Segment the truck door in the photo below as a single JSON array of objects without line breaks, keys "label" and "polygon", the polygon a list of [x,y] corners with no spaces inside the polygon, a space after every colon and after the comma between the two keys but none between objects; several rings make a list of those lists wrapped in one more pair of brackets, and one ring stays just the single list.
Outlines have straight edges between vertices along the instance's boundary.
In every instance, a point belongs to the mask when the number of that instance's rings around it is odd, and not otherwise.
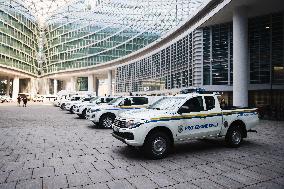
[{"label": "truck door", "polygon": [[201,127],[206,124],[206,119],[204,119],[204,114],[206,114],[204,107],[203,99],[200,95],[200,97],[194,97],[185,102],[178,112],[179,113],[181,118],[179,123],[177,126],[177,139],[182,139],[182,140],[198,138],[201,136],[202,128]]},{"label": "truck door", "polygon": [[207,115],[205,119],[205,123],[207,124],[207,127],[204,131],[203,135],[206,136],[216,136],[219,134],[222,127],[222,113],[219,105],[217,104],[219,103],[214,96],[204,96],[205,107],[206,113]]}]

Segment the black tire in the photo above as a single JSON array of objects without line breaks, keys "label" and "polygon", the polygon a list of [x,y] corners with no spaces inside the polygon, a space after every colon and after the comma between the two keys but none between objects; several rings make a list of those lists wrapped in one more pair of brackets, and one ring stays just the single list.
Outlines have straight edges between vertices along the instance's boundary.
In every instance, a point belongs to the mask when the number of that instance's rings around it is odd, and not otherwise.
[{"label": "black tire", "polygon": [[234,125],[230,126],[225,137],[225,141],[228,147],[231,147],[236,148],[240,146],[243,140],[243,136],[241,127],[237,125]]},{"label": "black tire", "polygon": [[162,132],[156,132],[152,133],[146,138],[143,146],[143,150],[148,158],[153,159],[160,159],[164,158],[168,155],[170,151],[172,146],[171,143],[169,136],[166,133]]},{"label": "black tire", "polygon": [[73,113],[73,109],[74,107],[72,105],[69,111],[72,115]]},{"label": "black tire", "polygon": [[106,115],[102,115],[99,121],[99,126],[103,128],[112,128],[112,123],[114,122],[115,116],[110,114],[104,114]]},{"label": "black tire", "polygon": [[84,109],[82,112],[82,118],[86,118],[86,113],[87,109]]},{"label": "black tire", "polygon": [[65,107],[65,106],[64,102],[63,105],[62,103],[60,107],[63,111]]},{"label": "black tire", "polygon": [[78,118],[85,119],[86,119],[86,110],[85,108],[82,112],[82,114],[76,114],[80,117]]}]

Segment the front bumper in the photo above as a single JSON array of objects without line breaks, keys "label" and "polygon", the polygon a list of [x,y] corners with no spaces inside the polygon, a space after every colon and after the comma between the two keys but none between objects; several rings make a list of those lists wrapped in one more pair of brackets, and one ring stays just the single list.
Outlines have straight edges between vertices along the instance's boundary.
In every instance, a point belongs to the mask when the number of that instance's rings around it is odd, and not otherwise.
[{"label": "front bumper", "polygon": [[113,126],[113,131],[112,136],[126,144],[133,146],[143,146],[144,140],[142,140],[141,135],[138,135],[139,132],[135,131],[138,129],[122,129],[115,126]]},{"label": "front bumper", "polygon": [[71,105],[66,105],[65,108],[65,110],[69,110],[68,111],[71,109]]},{"label": "front bumper", "polygon": [[95,123],[98,123],[100,121],[96,118],[98,117],[94,114],[96,113],[87,113],[86,115],[86,119],[87,119]]}]

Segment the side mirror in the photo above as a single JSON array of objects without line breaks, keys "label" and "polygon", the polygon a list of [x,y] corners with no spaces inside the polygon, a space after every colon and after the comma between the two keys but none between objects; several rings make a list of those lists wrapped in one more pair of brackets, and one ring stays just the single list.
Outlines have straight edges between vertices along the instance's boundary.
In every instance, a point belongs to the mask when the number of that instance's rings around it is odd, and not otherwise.
[{"label": "side mirror", "polygon": [[180,114],[187,112],[189,112],[189,107],[187,106],[181,106],[178,111],[177,113]]}]

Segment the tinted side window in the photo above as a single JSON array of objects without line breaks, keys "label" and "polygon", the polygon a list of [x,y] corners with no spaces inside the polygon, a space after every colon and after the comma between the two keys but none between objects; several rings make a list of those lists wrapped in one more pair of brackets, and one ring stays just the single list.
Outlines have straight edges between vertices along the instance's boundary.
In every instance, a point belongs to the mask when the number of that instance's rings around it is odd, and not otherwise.
[{"label": "tinted side window", "polygon": [[113,100],[113,98],[106,98],[106,101],[107,103]]},{"label": "tinted side window", "polygon": [[141,105],[148,104],[148,98],[144,97],[133,97],[132,100],[133,104],[132,102],[132,105]]},{"label": "tinted side window", "polygon": [[131,100],[129,98],[125,98],[124,101],[123,105],[126,106],[131,106],[132,104],[131,105]]},{"label": "tinted side window", "polygon": [[182,106],[188,107],[187,111],[183,111],[182,113],[198,112],[202,111],[204,110],[202,97],[195,97],[190,99]]},{"label": "tinted side window", "polygon": [[205,97],[205,101],[207,110],[211,110],[211,109],[215,108],[215,101],[214,97],[210,96],[205,96],[204,99]]},{"label": "tinted side window", "polygon": [[90,101],[92,99],[90,98],[84,98],[83,101]]}]

